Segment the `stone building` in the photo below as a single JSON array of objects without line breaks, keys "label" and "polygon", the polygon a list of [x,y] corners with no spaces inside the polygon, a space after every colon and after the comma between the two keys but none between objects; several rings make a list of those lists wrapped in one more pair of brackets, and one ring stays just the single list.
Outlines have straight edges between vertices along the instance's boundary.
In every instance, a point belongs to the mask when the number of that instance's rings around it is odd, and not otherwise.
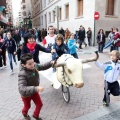
[{"label": "stone building", "polygon": [[[120,26],[120,10],[119,8],[120,4],[120,0],[31,0],[32,6],[32,18],[33,28],[40,28],[40,29],[44,28],[48,28],[49,25],[54,25],[52,26],[57,27],[57,25],[55,9],[56,6],[59,6],[59,30],[62,26],[63,28],[64,29],[69,28],[70,31],[74,33],[79,30],[80,25],[83,25],[87,31],[88,27],[91,27],[92,31],[92,37],[93,43],[96,43],[95,39],[93,39],[97,37],[95,36],[94,38],[94,30],[96,35],[99,29],[103,29],[105,32],[106,36],[107,36],[111,29],[111,27],[117,27],[119,30]],[[96,22],[94,19],[94,14],[97,10],[98,13],[99,11],[100,17]]]},{"label": "stone building", "polygon": [[32,27],[31,24],[31,0],[21,0],[21,11],[22,15],[21,16],[23,19],[23,27],[26,28],[31,28]]}]

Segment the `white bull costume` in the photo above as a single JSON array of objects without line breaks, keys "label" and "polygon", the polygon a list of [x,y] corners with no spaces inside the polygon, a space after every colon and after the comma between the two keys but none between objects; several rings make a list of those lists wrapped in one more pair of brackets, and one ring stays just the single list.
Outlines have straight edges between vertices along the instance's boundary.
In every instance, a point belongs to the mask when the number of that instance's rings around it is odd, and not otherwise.
[{"label": "white bull costume", "polygon": [[57,63],[56,61],[55,67],[57,67],[57,78],[59,82],[63,85],[69,87],[67,86],[72,86],[72,85],[76,87],[76,88],[80,88],[84,86],[84,84],[82,74],[83,63],[85,63],[95,61],[99,58],[98,52],[94,52],[96,53],[96,57],[82,60],[74,58],[74,57],[68,54],[65,54],[58,58]]}]

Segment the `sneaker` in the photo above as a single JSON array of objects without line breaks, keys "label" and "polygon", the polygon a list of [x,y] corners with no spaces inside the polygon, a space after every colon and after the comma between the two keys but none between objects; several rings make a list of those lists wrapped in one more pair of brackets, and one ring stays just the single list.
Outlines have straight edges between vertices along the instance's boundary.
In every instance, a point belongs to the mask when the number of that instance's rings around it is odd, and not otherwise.
[{"label": "sneaker", "polygon": [[33,119],[34,118],[37,120],[42,120],[42,118],[36,117],[33,115]]},{"label": "sneaker", "polygon": [[5,65],[4,68],[7,68],[7,65]]},{"label": "sneaker", "polygon": [[0,70],[4,69],[2,68],[4,67],[0,67]]},{"label": "sneaker", "polygon": [[56,68],[53,68],[53,73],[56,72]]},{"label": "sneaker", "polygon": [[13,70],[11,70],[10,73],[10,75],[14,74]]},{"label": "sneaker", "polygon": [[28,115],[22,115],[24,116],[24,120],[31,120],[30,116]]},{"label": "sneaker", "polygon": [[110,106],[106,103],[103,99],[103,105],[106,106]]}]

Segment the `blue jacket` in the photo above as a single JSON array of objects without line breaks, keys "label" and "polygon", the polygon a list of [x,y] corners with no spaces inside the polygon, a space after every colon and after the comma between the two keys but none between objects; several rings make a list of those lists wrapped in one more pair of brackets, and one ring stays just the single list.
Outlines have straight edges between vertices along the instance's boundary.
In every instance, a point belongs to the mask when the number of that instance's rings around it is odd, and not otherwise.
[{"label": "blue jacket", "polygon": [[68,47],[70,51],[70,54],[72,54],[76,53],[76,48],[79,48],[75,45],[76,41],[74,38],[74,40],[70,39],[68,41]]},{"label": "blue jacket", "polygon": [[63,43],[59,46],[55,43],[54,45],[53,43],[53,49],[55,49],[57,54],[59,55],[57,56],[61,56],[63,54],[69,54],[69,50],[67,45]]}]

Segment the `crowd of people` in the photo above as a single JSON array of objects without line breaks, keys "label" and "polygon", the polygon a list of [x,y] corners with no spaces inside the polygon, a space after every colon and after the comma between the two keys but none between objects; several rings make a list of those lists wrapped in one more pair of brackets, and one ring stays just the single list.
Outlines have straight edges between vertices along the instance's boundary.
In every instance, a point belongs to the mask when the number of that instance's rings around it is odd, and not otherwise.
[{"label": "crowd of people", "polygon": [[[65,30],[61,27],[58,34],[56,34],[57,32],[54,28],[53,26],[49,26],[47,31],[46,29],[42,29],[41,31],[36,29],[26,30],[20,28],[19,30],[5,30],[1,29],[0,32],[0,68],[6,67],[7,66],[6,61],[6,50],[8,55],[10,65],[11,73],[12,75],[14,70],[12,59],[17,66],[17,61],[15,56],[17,55],[18,61],[20,61],[20,68],[18,76],[18,85],[22,100],[24,104],[24,106],[22,110],[23,115],[26,120],[30,120],[30,116],[28,115],[28,111],[30,108],[31,100],[33,100],[36,106],[33,116],[36,120],[42,120],[39,116],[41,108],[42,108],[42,101],[38,92],[40,92],[44,90],[43,88],[39,86],[39,79],[40,79],[38,71],[43,70],[45,70],[55,65],[57,59],[63,54],[71,54],[74,58],[78,59],[77,50],[75,49],[83,49],[82,43],[86,47],[91,45],[92,32],[90,26],[87,31],[88,32],[86,32],[84,27],[81,25],[77,33],[71,33],[68,28]],[[120,45],[120,40],[119,42],[120,35],[117,28],[113,28],[108,36],[109,40],[114,40],[114,41],[110,49],[111,53],[111,62],[103,64],[99,63],[97,60],[96,64],[97,66],[105,70],[105,75],[104,79],[106,80],[108,84],[108,88],[110,91],[109,95],[111,94],[110,93],[117,96],[119,94],[118,91],[118,84],[117,79],[119,75],[120,71],[120,66],[118,62],[119,58],[118,59],[119,54],[118,49]],[[105,45],[106,39],[103,29],[100,29],[97,35],[96,40],[98,44],[98,49],[99,53],[103,53],[103,49]],[[45,52],[47,53],[51,53],[52,55],[51,61],[42,65],[40,65],[39,56],[39,51]],[[24,42],[22,45],[20,42],[22,38],[24,38]],[[106,102],[105,95],[103,100],[104,104]],[[42,45],[36,42],[36,38],[40,43],[41,41]],[[88,45],[85,41],[86,37],[88,41]],[[55,68],[53,68],[53,72],[57,72]],[[113,75],[115,80],[111,79]],[[79,46],[76,45],[76,42],[78,42]],[[115,76],[114,76],[114,70],[116,71]],[[109,72],[107,71],[112,70]]]}]

